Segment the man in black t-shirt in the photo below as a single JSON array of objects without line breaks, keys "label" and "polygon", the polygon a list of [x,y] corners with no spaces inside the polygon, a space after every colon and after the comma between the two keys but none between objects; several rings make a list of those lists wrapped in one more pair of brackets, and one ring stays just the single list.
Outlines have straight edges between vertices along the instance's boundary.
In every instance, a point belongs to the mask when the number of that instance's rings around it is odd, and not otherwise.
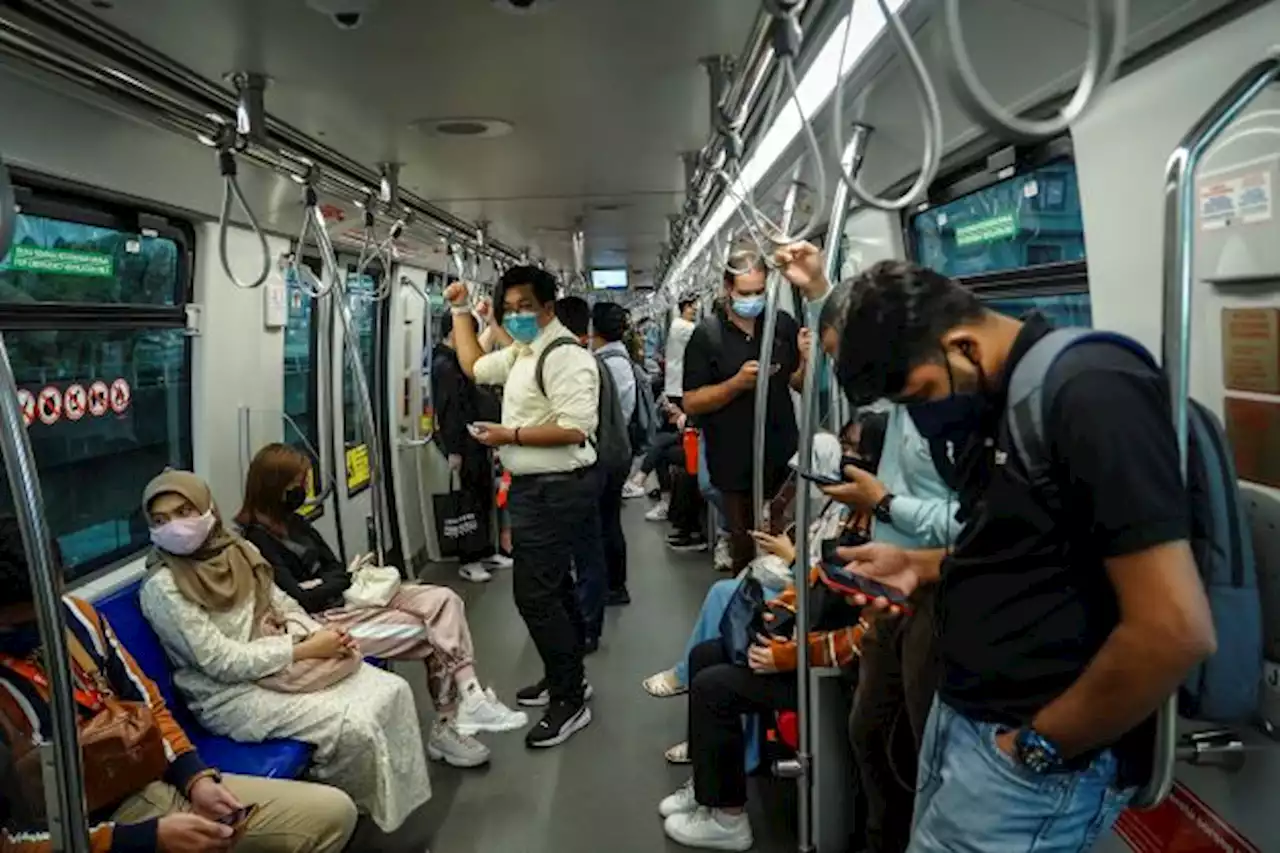
[{"label": "man in black t-shirt", "polygon": [[[760,254],[747,250],[732,253],[725,270],[723,300],[695,330],[685,351],[683,408],[703,431],[710,482],[722,493],[732,556],[732,572],[745,568],[756,553],[749,531],[759,522],[754,516],[761,509],[752,505],[752,485],[755,388],[762,369],[760,334],[763,330],[767,271]],[[790,315],[779,310],[769,369],[764,478],[765,494],[771,497],[786,479],[788,462],[798,448],[798,431],[790,389],[802,385],[807,347],[800,346],[800,327]]]},{"label": "man in black t-shirt", "polygon": [[856,278],[836,363],[840,382],[853,403],[884,396],[906,404],[925,438],[950,440],[956,448],[963,531],[954,551],[908,551],[877,543],[845,551],[856,570],[909,594],[919,584],[938,583],[937,612],[942,678],[921,751],[911,853],[946,853],[1035,849],[1085,850],[1112,825],[1134,790],[1133,760],[1147,720],[1216,644],[1211,614],[1189,545],[1189,515],[1165,379],[1127,349],[1105,342],[1084,342],[1066,351],[1054,364],[1045,387],[1057,388],[1044,417],[1054,499],[1024,476],[1004,423],[1008,376],[1034,343],[1050,331],[1049,323],[1034,313],[1020,322],[986,310],[971,293],[937,272],[908,263],[886,260]]}]

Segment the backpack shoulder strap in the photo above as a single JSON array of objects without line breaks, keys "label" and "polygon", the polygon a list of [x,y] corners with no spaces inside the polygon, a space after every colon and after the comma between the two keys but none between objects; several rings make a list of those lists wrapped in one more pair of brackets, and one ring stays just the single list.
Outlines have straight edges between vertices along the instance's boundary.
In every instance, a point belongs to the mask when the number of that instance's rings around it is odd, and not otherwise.
[{"label": "backpack shoulder strap", "polygon": [[578,345],[578,341],[565,335],[554,339],[547,343],[538,357],[535,369],[536,386],[543,397],[547,396],[543,374],[543,370],[546,359],[553,350],[566,345]]}]

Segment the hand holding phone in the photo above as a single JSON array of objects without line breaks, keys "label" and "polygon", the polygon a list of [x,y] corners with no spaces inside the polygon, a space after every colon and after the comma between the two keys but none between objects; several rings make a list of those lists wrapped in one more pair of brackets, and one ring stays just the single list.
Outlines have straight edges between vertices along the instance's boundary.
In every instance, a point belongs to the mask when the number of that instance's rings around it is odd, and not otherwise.
[{"label": "hand holding phone", "polygon": [[466,425],[467,430],[470,435],[477,438],[484,433],[484,429],[474,422]]},{"label": "hand holding phone", "polygon": [[799,470],[798,473],[802,478],[819,485],[828,486],[835,486],[842,485],[845,481],[839,478],[823,473],[803,470]]}]

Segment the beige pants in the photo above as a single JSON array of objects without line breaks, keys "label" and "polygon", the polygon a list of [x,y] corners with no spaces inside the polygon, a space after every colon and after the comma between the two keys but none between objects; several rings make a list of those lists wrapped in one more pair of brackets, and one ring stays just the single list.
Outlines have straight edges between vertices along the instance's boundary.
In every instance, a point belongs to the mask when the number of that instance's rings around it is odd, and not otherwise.
[{"label": "beige pants", "polygon": [[[236,853],[340,853],[352,835],[357,819],[356,806],[346,794],[333,787],[305,782],[225,774],[223,784],[244,804],[258,806],[235,847]],[[173,813],[191,811],[191,804],[175,787],[156,781],[126,800],[112,817],[120,824],[139,823]]]}]

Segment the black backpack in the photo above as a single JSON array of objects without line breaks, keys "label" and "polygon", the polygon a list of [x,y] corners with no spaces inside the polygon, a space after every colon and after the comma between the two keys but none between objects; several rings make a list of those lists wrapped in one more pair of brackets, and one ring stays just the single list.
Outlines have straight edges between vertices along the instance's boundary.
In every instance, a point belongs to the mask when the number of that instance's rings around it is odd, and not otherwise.
[{"label": "black backpack", "polygon": [[[1218,641],[1217,652],[1192,670],[1179,692],[1179,709],[1184,715],[1202,720],[1229,723],[1250,719],[1256,713],[1263,669],[1261,607],[1250,522],[1241,502],[1235,465],[1226,437],[1216,415],[1192,399],[1188,411],[1187,489],[1191,505],[1191,547],[1211,605]],[[1035,343],[1016,365],[1009,382],[1006,422],[1019,462],[1055,517],[1062,517],[1062,508],[1052,476],[1045,425],[1056,391],[1067,377],[1055,375],[1052,387],[1045,384],[1053,364],[1067,349],[1084,342],[1104,342],[1126,349],[1160,372],[1155,359],[1137,341],[1115,333],[1076,328],[1055,329]]]},{"label": "black backpack", "polygon": [[627,356],[617,352],[613,352],[596,356],[603,361],[616,360],[624,361],[633,374],[635,385],[635,403],[631,417],[627,424],[629,441],[633,456],[642,455],[651,447],[657,432],[658,422],[657,406],[654,398],[650,379],[643,369]]},{"label": "black backpack", "polygon": [[[597,453],[598,464],[610,471],[629,469],[633,459],[627,424],[623,418],[618,392],[610,371],[600,358],[595,358],[600,379],[597,434],[594,442],[588,437]],[[535,370],[537,388],[543,396],[547,396],[543,374],[544,364],[549,353],[559,347],[567,345],[581,346],[575,338],[561,337],[548,342],[538,357]]]}]

